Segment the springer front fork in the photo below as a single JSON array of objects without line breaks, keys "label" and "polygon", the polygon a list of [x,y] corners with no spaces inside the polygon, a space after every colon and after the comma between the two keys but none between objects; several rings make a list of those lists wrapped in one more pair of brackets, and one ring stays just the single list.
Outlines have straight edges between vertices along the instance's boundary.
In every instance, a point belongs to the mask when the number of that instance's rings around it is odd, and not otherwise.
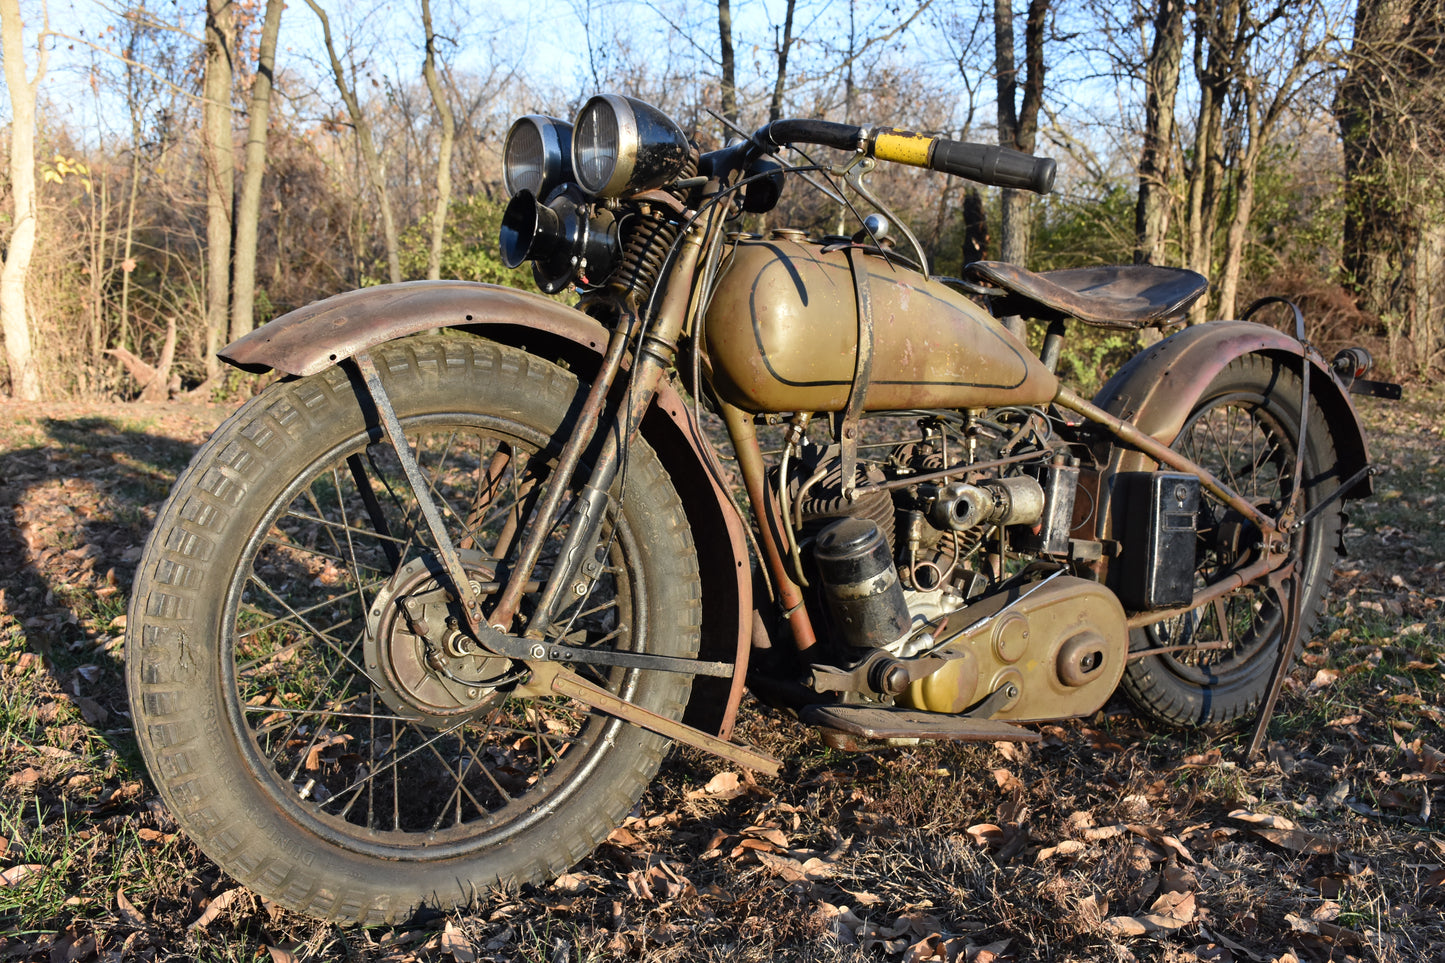
[{"label": "springer front fork", "polygon": [[[626,454],[676,354],[678,340],[697,305],[694,283],[701,253],[719,242],[724,220],[719,214],[684,232],[674,251],[660,305],[648,318],[624,311],[611,332],[603,360],[555,467],[544,484],[533,520],[521,533],[516,559],[490,612],[483,612],[481,589],[469,577],[404,432],[370,353],[363,350],[352,357],[384,430],[395,451],[474,643],[483,651],[525,663],[528,677],[516,690],[521,695],[565,697],[751,769],[771,774],[780,766],[775,759],[632,704],[566,668],[568,662],[729,678],[736,668],[730,663],[568,645],[547,635],[566,593],[587,589],[614,484],[625,462]],[[569,491],[575,490],[566,532],[535,606],[524,622],[518,608],[525,594],[538,588],[533,576]],[[624,391],[615,407],[608,404],[628,357],[628,346],[639,337]],[[603,442],[586,479],[576,478],[582,455],[600,435]]]}]

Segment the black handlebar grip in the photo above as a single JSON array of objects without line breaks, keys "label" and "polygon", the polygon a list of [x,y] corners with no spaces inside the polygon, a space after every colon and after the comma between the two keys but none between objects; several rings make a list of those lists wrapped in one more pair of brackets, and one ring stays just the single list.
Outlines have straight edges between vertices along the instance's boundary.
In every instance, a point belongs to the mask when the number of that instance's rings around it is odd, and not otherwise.
[{"label": "black handlebar grip", "polygon": [[780,119],[760,129],[754,139],[761,143],[782,146],[792,144],[806,143],[846,150],[857,150],[864,131],[860,126],[814,119]]},{"label": "black handlebar grip", "polygon": [[1029,190],[1041,194],[1048,194],[1052,188],[1057,165],[1052,158],[1040,157],[1005,148],[953,141],[939,138],[932,152],[928,166],[933,170],[963,177],[988,185]]}]

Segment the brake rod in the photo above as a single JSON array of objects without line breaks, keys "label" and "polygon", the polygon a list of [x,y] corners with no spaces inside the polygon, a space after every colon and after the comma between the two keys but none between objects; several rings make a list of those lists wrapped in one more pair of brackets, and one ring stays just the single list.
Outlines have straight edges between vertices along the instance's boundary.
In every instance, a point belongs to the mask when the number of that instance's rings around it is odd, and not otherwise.
[{"label": "brake rod", "polygon": [[601,712],[686,745],[715,755],[739,766],[776,777],[782,764],[779,760],[751,747],[735,744],[627,701],[606,690],[587,681],[568,669],[551,662],[529,662],[530,678],[515,691],[535,697],[560,696],[573,699]]}]

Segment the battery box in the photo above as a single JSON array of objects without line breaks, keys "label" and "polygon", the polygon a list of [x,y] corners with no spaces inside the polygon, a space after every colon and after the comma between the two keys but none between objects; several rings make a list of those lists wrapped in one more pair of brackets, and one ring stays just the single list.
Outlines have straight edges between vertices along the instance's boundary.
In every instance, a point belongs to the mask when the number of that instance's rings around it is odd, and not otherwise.
[{"label": "battery box", "polygon": [[1200,501],[1200,481],[1193,475],[1171,472],[1127,472],[1116,475],[1112,504],[1115,531],[1121,534],[1120,573],[1115,591],[1126,606],[1138,611],[1185,605],[1193,598],[1196,565],[1196,518]]}]

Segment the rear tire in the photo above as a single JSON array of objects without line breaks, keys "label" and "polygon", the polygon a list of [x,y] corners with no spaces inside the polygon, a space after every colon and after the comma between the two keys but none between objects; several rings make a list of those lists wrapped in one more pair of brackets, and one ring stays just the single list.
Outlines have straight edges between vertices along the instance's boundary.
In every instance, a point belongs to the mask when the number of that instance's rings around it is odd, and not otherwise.
[{"label": "rear tire", "polygon": [[[1143,657],[1127,664],[1121,686],[1143,713],[1173,726],[1212,726],[1252,714],[1265,699],[1282,642],[1282,615],[1276,594],[1259,581],[1194,612],[1131,632],[1131,651],[1228,640],[1229,648]],[[1253,353],[1235,360],[1214,379],[1172,445],[1273,517],[1281,510],[1292,489],[1300,423],[1301,379],[1289,366]],[[1299,639],[1307,639],[1317,619],[1328,582],[1331,557],[1340,537],[1341,515],[1333,506],[1291,536],[1301,595]],[[1237,514],[1204,494],[1197,524],[1195,586],[1200,589],[1221,577],[1242,553],[1228,537]],[[1329,496],[1340,484],[1335,447],[1328,424],[1316,406],[1308,419],[1299,516]]]},{"label": "rear tire", "polygon": [[[201,450],[178,481],[151,534],[137,576],[129,619],[128,681],[137,736],[153,777],[176,819],[222,868],[255,891],[297,912],[344,922],[373,923],[405,918],[422,904],[445,907],[467,903],[490,886],[543,880],[584,858],[635,805],[660,764],[667,740],[567,700],[513,696],[518,664],[467,654],[449,631],[450,608],[430,544],[392,450],[362,406],[355,378],[338,366],[311,377],[275,384],[238,411]],[[475,338],[430,335],[373,348],[376,365],[471,575],[488,595],[504,580],[544,478],[572,427],[582,390],[570,373],[523,352]],[[571,643],[692,658],[699,645],[700,604],[697,560],[680,500],[652,450],[639,440],[630,451],[620,509],[614,496],[585,595],[568,589],[551,631]],[[692,681],[683,674],[579,666],[579,674],[653,711],[680,719]],[[550,534],[536,577],[545,578],[566,523]]]}]

